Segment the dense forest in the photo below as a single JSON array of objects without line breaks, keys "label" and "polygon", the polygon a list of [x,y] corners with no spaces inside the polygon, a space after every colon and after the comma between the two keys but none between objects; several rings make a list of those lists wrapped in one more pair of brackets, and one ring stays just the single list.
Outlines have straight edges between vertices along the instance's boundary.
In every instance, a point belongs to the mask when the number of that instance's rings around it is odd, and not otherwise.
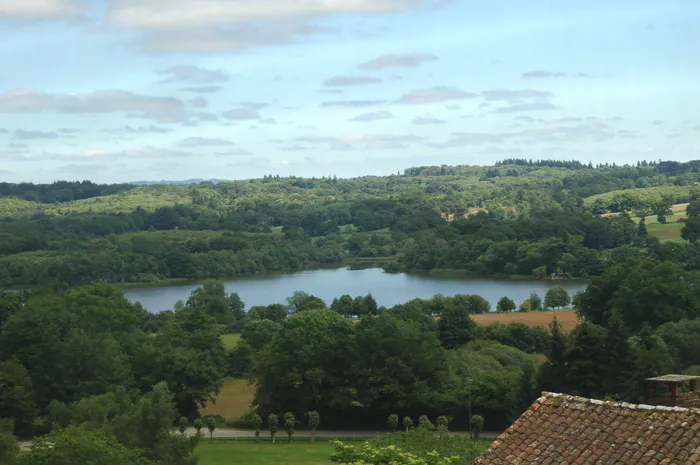
[{"label": "dense forest", "polygon": [[640,162],[637,166],[587,165],[576,162],[515,160],[507,160],[492,167],[446,166],[409,168],[399,175],[350,179],[275,177],[215,184],[134,186],[60,182],[49,185],[0,183],[0,286],[27,287],[66,283],[74,286],[102,280],[114,283],[157,282],[172,279],[206,279],[276,272],[359,261],[380,264],[390,271],[430,272],[440,270],[460,270],[464,275],[495,276],[595,276],[622,259],[638,257],[679,262],[690,269],[700,268],[698,249],[691,243],[698,235],[697,211],[689,209],[682,240],[662,241],[639,219],[649,217],[662,226],[672,214],[671,207],[700,198],[700,162]]}]

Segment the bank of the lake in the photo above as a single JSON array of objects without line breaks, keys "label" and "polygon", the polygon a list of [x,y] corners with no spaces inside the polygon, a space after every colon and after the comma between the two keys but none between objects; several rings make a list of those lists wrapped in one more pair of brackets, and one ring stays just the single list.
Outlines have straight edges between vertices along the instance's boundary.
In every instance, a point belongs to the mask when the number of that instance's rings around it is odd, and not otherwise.
[{"label": "bank of the lake", "polygon": [[[295,291],[304,291],[322,298],[329,304],[336,297],[346,294],[357,296],[371,293],[379,304],[388,307],[417,298],[430,298],[436,294],[451,296],[458,294],[478,294],[490,302],[493,310],[500,297],[507,296],[519,304],[534,291],[542,296],[551,286],[560,285],[566,288],[571,295],[586,288],[587,283],[583,281],[531,281],[482,278],[461,279],[399,273],[388,273],[379,268],[357,269],[339,268],[335,269],[324,269],[285,274],[225,280],[225,287],[228,292],[237,292],[248,307],[283,302]],[[178,300],[186,300],[190,294],[201,283],[191,282],[186,284],[141,288],[125,288],[124,293],[130,300],[140,302],[148,311],[155,312],[171,309]]]}]

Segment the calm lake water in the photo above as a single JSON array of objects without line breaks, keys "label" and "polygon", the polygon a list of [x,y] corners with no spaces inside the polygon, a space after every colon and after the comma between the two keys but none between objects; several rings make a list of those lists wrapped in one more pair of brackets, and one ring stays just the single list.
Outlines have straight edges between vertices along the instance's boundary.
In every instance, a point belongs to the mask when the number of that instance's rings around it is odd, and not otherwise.
[{"label": "calm lake water", "polygon": [[[225,287],[228,292],[237,292],[245,303],[247,308],[257,305],[268,305],[274,303],[284,303],[286,298],[298,290],[318,296],[330,304],[334,298],[342,295],[361,296],[371,293],[379,304],[388,307],[417,298],[429,299],[436,294],[451,296],[458,294],[478,294],[490,302],[493,311],[500,297],[507,296],[519,304],[535,291],[543,298],[547,289],[558,284],[564,286],[571,296],[586,287],[586,281],[521,281],[486,279],[450,279],[425,276],[387,273],[378,268],[357,270],[342,268],[309,271],[265,277],[258,277],[225,281]],[[198,284],[127,289],[123,292],[130,300],[139,302],[152,313],[171,309],[178,300],[186,300]]]}]

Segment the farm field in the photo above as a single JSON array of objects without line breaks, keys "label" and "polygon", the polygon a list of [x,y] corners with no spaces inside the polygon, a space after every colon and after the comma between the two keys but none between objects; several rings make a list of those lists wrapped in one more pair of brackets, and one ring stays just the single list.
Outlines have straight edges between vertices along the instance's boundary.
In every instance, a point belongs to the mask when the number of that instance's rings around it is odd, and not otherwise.
[{"label": "farm field", "polygon": [[228,439],[203,439],[196,451],[200,465],[301,465],[330,464],[329,458],[335,449],[329,441],[317,440],[315,444],[309,444],[308,439],[301,440],[288,444],[282,434],[277,443],[227,440]]},{"label": "farm field", "polygon": [[472,319],[479,325],[488,325],[494,323],[500,323],[504,324],[513,323],[523,323],[529,326],[542,326],[546,327],[552,320],[556,316],[561,323],[564,330],[569,331],[576,327],[579,322],[578,317],[573,309],[567,309],[565,310],[557,310],[530,312],[491,313],[471,315]]},{"label": "farm field", "polygon": [[233,379],[224,383],[221,391],[216,400],[216,404],[210,403],[206,408],[201,410],[203,415],[210,414],[221,415],[228,421],[232,421],[236,420],[249,411],[255,390],[255,386],[249,385],[247,380],[243,379]]},{"label": "farm field", "polygon": [[662,241],[671,240],[681,240],[681,230],[683,227],[684,223],[674,222],[675,223],[658,224],[660,223],[651,224],[647,224],[647,230],[649,235],[657,238]]}]

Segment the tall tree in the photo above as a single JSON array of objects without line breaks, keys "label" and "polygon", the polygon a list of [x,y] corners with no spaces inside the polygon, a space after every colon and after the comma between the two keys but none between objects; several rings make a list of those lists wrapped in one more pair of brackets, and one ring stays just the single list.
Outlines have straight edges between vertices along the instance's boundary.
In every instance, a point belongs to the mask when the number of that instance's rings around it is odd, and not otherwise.
[{"label": "tall tree", "polygon": [[568,345],[566,353],[566,364],[567,368],[566,381],[569,390],[584,397],[600,397],[603,392],[603,378],[604,374],[601,366],[606,352],[605,343],[606,333],[605,329],[584,320],[571,333],[568,337]]},{"label": "tall tree", "polygon": [[567,372],[566,361],[566,336],[558,319],[555,317],[549,325],[550,334],[549,339],[549,346],[546,354],[547,360],[540,369],[538,380],[538,384],[541,390],[546,391],[561,392],[565,390],[565,381]]},{"label": "tall tree", "polygon": [[30,433],[31,424],[37,413],[37,408],[34,399],[34,392],[32,382],[26,369],[14,358],[4,362],[0,362],[0,415],[6,418],[13,420],[17,433],[22,435]]},{"label": "tall tree", "polygon": [[604,344],[604,350],[600,364],[600,372],[603,379],[601,385],[603,393],[613,396],[621,396],[625,393],[632,375],[631,371],[634,362],[629,342],[629,332],[620,316],[617,312],[614,311],[608,322]]},{"label": "tall tree", "polygon": [[469,307],[460,305],[456,305],[444,310],[438,323],[440,341],[443,347],[450,349],[458,347],[465,344],[474,339],[474,333],[476,329],[476,324],[470,316]]}]

